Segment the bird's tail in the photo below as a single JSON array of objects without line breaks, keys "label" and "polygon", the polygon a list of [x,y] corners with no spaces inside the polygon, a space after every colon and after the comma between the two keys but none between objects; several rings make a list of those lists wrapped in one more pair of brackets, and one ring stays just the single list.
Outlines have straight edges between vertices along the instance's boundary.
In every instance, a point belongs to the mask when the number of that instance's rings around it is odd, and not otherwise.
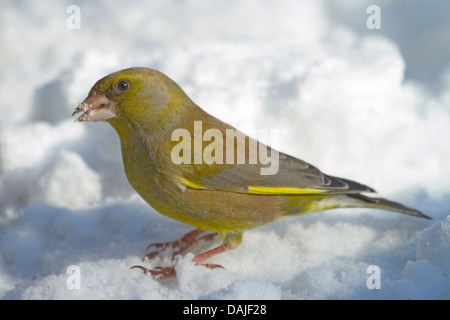
[{"label": "bird's tail", "polygon": [[392,211],[414,216],[422,218],[431,219],[431,218],[419,211],[405,206],[397,202],[392,201],[382,198],[373,198],[365,196],[361,194],[350,194],[346,196],[350,198],[354,201],[354,207],[361,207],[374,208],[384,210]]}]

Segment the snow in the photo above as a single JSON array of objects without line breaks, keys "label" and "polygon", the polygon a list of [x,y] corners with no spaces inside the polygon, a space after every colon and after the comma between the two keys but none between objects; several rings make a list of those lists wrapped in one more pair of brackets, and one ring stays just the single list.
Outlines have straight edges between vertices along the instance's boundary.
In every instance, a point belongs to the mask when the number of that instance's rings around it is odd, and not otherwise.
[{"label": "snow", "polygon": [[[123,1],[9,1],[3,1],[0,23],[0,209],[0,298],[5,299],[420,299],[450,299],[450,291],[450,65],[449,7],[441,1],[298,1],[128,1],[125,6]],[[157,281],[130,266],[143,265],[149,268],[170,264],[170,253],[142,263],[147,244],[175,240],[193,228],[161,215],[147,205],[128,185],[123,171],[118,137],[107,123],[77,123],[71,114],[97,80],[110,72],[133,66],[146,66],[160,70],[176,81],[199,106],[246,133],[263,129],[280,129],[279,149],[314,164],[326,173],[359,181],[377,189],[379,195],[418,209],[434,219],[428,220],[387,212],[364,209],[342,209],[287,219],[246,232],[240,247],[207,260],[225,267],[212,269],[192,265],[193,252],[176,259],[177,279]],[[366,28],[368,5],[380,6],[381,30]],[[71,29],[66,25],[69,5],[80,7],[80,29]],[[373,266],[379,267],[379,289],[369,289],[367,284],[374,279]],[[208,247],[202,243],[196,252]]]}]

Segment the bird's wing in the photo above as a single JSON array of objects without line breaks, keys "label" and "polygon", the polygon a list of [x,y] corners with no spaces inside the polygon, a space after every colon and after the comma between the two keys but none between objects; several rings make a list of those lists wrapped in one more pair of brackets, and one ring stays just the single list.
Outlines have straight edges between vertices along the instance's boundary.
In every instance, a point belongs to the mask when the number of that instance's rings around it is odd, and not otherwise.
[{"label": "bird's wing", "polygon": [[320,170],[306,162],[283,153],[278,153],[278,167],[275,174],[271,174],[265,175],[261,174],[261,169],[269,167],[269,163],[265,165],[258,162],[257,164],[211,165],[196,165],[194,170],[180,178],[180,182],[185,187],[200,190],[217,190],[250,194],[273,195],[297,195],[330,194],[352,194],[364,192],[376,192],[372,188],[353,181],[324,174]]}]

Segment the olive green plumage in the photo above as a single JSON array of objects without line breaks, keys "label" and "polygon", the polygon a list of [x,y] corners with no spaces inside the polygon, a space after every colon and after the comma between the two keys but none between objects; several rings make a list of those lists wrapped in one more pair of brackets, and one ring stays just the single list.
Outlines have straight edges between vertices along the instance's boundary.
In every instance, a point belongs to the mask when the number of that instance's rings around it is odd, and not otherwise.
[{"label": "olive green plumage", "polygon": [[[202,121],[202,134],[209,129],[218,129],[226,137],[226,130],[234,128],[208,114],[195,104],[174,81],[158,71],[146,68],[130,68],[106,76],[94,85],[84,103],[79,106],[75,113],[83,111],[80,121],[104,120],[110,123],[119,135],[125,171],[128,181],[144,200],[161,213],[205,231],[217,232],[228,248],[234,248],[241,240],[243,230],[257,227],[284,217],[336,208],[353,207],[364,207],[395,211],[419,217],[427,217],[418,211],[384,199],[369,198],[360,193],[375,191],[360,183],[327,175],[308,163],[279,152],[277,174],[261,175],[261,169],[266,166],[261,163],[251,164],[223,163],[175,164],[170,154],[178,141],[172,141],[172,133],[181,127],[194,135],[194,121]],[[245,151],[250,152],[248,144]]]}]

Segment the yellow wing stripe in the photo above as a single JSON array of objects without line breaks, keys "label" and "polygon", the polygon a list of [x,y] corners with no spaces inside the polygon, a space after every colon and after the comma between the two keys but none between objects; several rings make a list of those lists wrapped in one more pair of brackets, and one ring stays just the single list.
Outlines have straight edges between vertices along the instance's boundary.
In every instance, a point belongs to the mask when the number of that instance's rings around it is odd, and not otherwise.
[{"label": "yellow wing stripe", "polygon": [[[311,188],[282,187],[272,187],[252,185],[247,187],[247,193],[253,194],[270,195],[277,195],[286,194],[297,195],[320,194],[326,192],[327,190]],[[209,189],[202,186],[184,178],[181,178],[181,182],[187,187],[193,189],[200,190],[204,190]],[[221,191],[243,192],[239,190],[223,190]]]},{"label": "yellow wing stripe", "polygon": [[306,188],[284,187],[275,187],[255,186],[248,186],[248,192],[252,194],[264,194],[268,195],[285,194],[303,194],[301,195],[310,194],[318,194],[326,192],[327,191],[322,189]]},{"label": "yellow wing stripe", "polygon": [[186,186],[192,189],[205,189],[205,188],[195,183],[184,178],[181,178],[181,182]]}]

